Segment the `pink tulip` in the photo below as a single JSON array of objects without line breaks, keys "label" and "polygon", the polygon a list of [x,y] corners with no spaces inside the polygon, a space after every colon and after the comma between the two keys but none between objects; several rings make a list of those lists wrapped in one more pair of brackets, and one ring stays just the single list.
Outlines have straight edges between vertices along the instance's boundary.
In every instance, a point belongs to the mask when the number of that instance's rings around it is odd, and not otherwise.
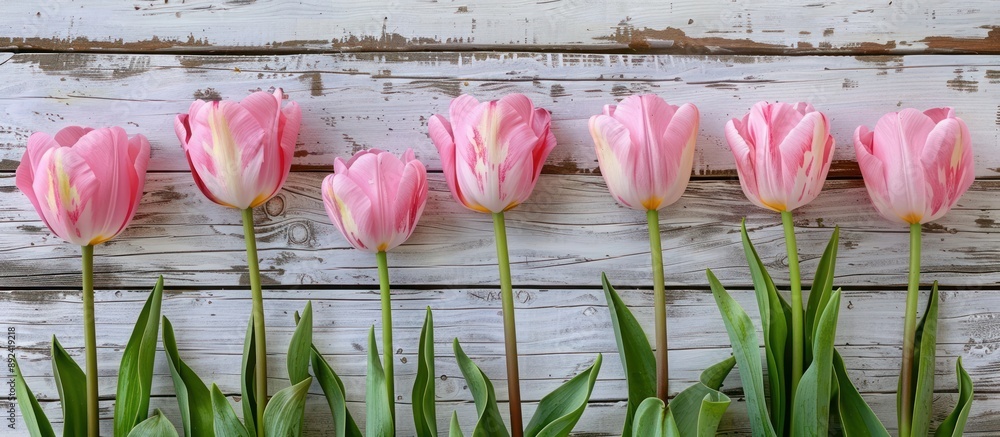
[{"label": "pink tulip", "polygon": [[301,110],[294,101],[282,108],[283,92],[279,89],[272,94],[265,92],[255,92],[239,102],[225,100],[208,102],[197,100],[192,103],[187,114],[178,114],[175,123],[175,131],[185,151],[197,186],[211,200],[221,205],[241,209],[253,208],[264,203],[278,192],[288,176],[301,120]]},{"label": "pink tulip", "polygon": [[498,213],[508,210],[525,201],[530,195],[539,177],[545,160],[557,141],[550,131],[550,114],[542,108],[535,108],[526,95],[510,94],[497,101],[481,102],[466,94],[452,100],[450,107],[450,121],[440,115],[432,116],[429,122],[429,133],[439,152],[448,185],[455,199],[468,208],[476,211]]},{"label": "pink tulip", "polygon": [[733,119],[728,122],[725,129],[726,137],[734,155],[742,188],[748,199],[758,206],[780,212],[791,211],[812,201],[821,191],[830,167],[835,143],[829,132],[829,124],[825,115],[815,110],[810,104],[801,102],[795,104],[758,102],[742,120]]},{"label": "pink tulip", "polygon": [[411,236],[423,211],[428,195],[428,186],[425,166],[414,157],[413,150],[406,150],[402,160],[390,153],[375,149],[357,152],[348,162],[338,157],[335,162],[335,173],[327,176],[322,183],[322,192],[325,208],[331,220],[354,248],[373,252],[386,251],[396,247]]},{"label": "pink tulip", "polygon": [[913,108],[885,114],[877,123],[874,132],[861,125],[855,132],[855,149],[866,186],[874,206],[887,219],[901,223],[922,224],[935,220],[947,213],[970,186],[975,179],[970,133],[964,122],[956,117],[952,108],[944,107],[921,112]]},{"label": "pink tulip", "polygon": [[61,130],[53,137],[45,133],[35,133],[29,137],[26,150],[16,171],[16,186],[29,198],[39,215],[52,232],[68,242],[83,246],[100,244],[118,235],[128,224],[134,215],[143,192],[151,146],[142,134],[130,138],[121,127],[93,129],[88,127],[71,126]]},{"label": "pink tulip", "polygon": [[699,123],[699,112],[694,105],[688,104],[678,107],[667,103],[656,95],[629,96],[618,105],[605,105],[603,114],[590,117],[590,131],[595,143],[601,172],[611,193],[622,205],[639,210],[658,210],[677,201],[686,188],[690,178]]}]

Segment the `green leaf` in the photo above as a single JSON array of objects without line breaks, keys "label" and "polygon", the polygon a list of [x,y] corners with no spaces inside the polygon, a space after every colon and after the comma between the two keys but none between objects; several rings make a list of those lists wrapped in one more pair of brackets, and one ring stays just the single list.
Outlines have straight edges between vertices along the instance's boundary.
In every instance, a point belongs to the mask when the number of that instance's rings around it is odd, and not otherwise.
[{"label": "green leaf", "polygon": [[13,360],[15,379],[15,393],[22,417],[31,437],[55,437],[55,433],[48,419],[40,405],[23,378],[16,360]]},{"label": "green leaf", "polygon": [[785,354],[792,344],[789,336],[791,315],[789,306],[780,295],[746,232],[745,219],[741,225],[741,237],[746,258],[750,268],[763,329],[770,395],[768,402],[771,423],[778,435],[784,435],[789,416],[790,386],[790,377]]},{"label": "green leaf", "polygon": [[219,437],[250,437],[250,433],[237,416],[232,406],[216,384],[212,384],[210,399],[214,417],[214,424],[212,425],[215,435]]},{"label": "green leaf", "polygon": [[257,423],[256,411],[258,402],[256,398],[256,380],[255,376],[256,364],[254,325],[254,315],[251,313],[248,323],[247,331],[244,344],[244,349],[242,358],[241,379],[242,410],[246,429],[251,437],[256,437]]},{"label": "green leaf", "polygon": [[930,429],[930,421],[933,414],[933,397],[936,354],[936,340],[938,309],[938,286],[936,280],[933,285],[927,308],[922,318],[917,326],[914,347],[914,363],[916,367],[913,373],[916,377],[916,383],[914,387],[914,397],[911,427],[911,436],[928,436]]},{"label": "green leaf", "polygon": [[627,410],[622,435],[628,436],[632,434],[632,423],[635,412],[641,402],[650,397],[656,397],[655,358],[648,339],[641,326],[620,298],[613,287],[609,282],[606,275],[602,273],[602,281],[611,317],[620,358],[625,375],[628,392]]},{"label": "green leaf", "polygon": [[[805,338],[808,342],[813,342],[813,335],[818,329],[820,311],[825,308],[832,294],[839,240],[839,227],[835,227],[834,231],[818,264],[808,299],[804,319]],[[804,349],[809,352],[809,346]]]},{"label": "green leaf", "polygon": [[266,436],[275,437],[300,436],[304,415],[304,410],[309,387],[312,381],[310,376],[298,383],[277,392],[266,405],[264,415],[264,432]]},{"label": "green leaf", "polygon": [[449,433],[449,437],[464,437],[460,428],[458,419],[457,412],[453,412],[450,424]]},{"label": "green leaf", "polygon": [[294,385],[309,377],[309,366],[311,353],[312,339],[312,312],[311,301],[306,304],[300,320],[296,312],[295,317],[296,327],[290,342],[286,359],[286,366],[290,383]]},{"label": "green leaf", "polygon": [[159,331],[160,312],[163,289],[163,278],[160,276],[147,300],[136,321],[130,338],[126,346],[120,363],[113,423],[114,435],[128,435],[131,430],[141,422],[157,421],[158,414],[148,418],[153,368]]},{"label": "green leaf", "polygon": [[54,335],[51,353],[53,370],[63,411],[64,430],[63,435],[69,437],[87,435],[86,381],[84,372],[75,361],[71,358],[58,341]]},{"label": "green leaf", "polygon": [[835,403],[836,404],[842,431],[845,437],[887,437],[891,436],[865,401],[849,378],[844,361],[838,351],[834,350],[833,365],[837,384],[835,388],[837,392]]},{"label": "green leaf", "polygon": [[755,329],[750,318],[742,308],[730,296],[712,272],[708,270],[707,275],[712,291],[726,327],[733,349],[745,394],[752,430],[755,436],[772,437],[776,435],[768,414],[763,385],[763,372],[760,361],[759,352],[759,344]]},{"label": "green leaf", "polygon": [[315,377],[321,386],[330,408],[333,420],[334,437],[364,437],[359,428],[346,406],[345,390],[343,383],[313,344],[311,351],[311,361]]},{"label": "green leaf", "polygon": [[478,418],[471,437],[508,437],[509,433],[505,426],[498,407],[493,385],[486,375],[469,358],[463,351],[457,338],[452,342],[456,359],[468,387],[473,396],[477,410]]},{"label": "green leaf", "polygon": [[416,437],[437,437],[435,397],[433,323],[431,309],[427,306],[424,324],[420,333],[418,357],[417,372],[413,387],[412,398],[412,405]]},{"label": "green leaf", "polygon": [[541,399],[535,412],[524,431],[524,437],[567,437],[581,417],[587,405],[602,362],[602,355],[599,353],[594,363],[588,368]]},{"label": "green leaf", "polygon": [[935,437],[959,437],[963,435],[965,425],[970,412],[973,399],[973,386],[971,378],[968,372],[966,372],[962,365],[962,359],[959,357],[956,364],[956,372],[958,379],[958,395],[959,399],[954,410],[939,426],[935,433]]},{"label": "green leaf", "polygon": [[208,388],[202,380],[180,357],[178,352],[173,328],[167,317],[162,316],[163,343],[180,411],[185,437],[211,437],[215,436],[213,421],[213,410]]},{"label": "green leaf", "polygon": [[726,377],[735,365],[736,361],[734,357],[729,357],[724,360],[711,366],[701,373],[700,381],[684,390],[673,399],[668,407],[676,422],[676,426],[680,435],[686,436],[709,437],[715,436],[720,421],[731,402],[729,397],[718,391]]},{"label": "green leaf", "polygon": [[368,365],[366,387],[366,436],[395,436],[395,431],[388,394],[387,382],[381,362],[375,338],[374,325],[369,332]]},{"label": "green leaf", "polygon": [[641,402],[636,411],[633,431],[631,437],[681,437],[672,413],[661,400],[655,397],[650,397]]},{"label": "green leaf", "polygon": [[[165,417],[158,408],[153,415],[133,427],[127,435],[130,437],[178,437],[177,431],[171,422]],[[159,320],[158,316],[155,320]]]},{"label": "green leaf", "polygon": [[841,296],[839,289],[833,293],[821,315],[813,343],[813,361],[803,375],[794,398],[791,433],[796,436],[828,436],[832,383],[834,347]]}]

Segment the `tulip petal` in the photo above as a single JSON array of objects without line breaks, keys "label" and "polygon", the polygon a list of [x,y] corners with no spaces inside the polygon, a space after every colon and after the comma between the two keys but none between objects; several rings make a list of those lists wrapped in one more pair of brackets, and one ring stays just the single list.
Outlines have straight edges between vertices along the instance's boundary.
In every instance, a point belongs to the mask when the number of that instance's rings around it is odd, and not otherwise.
[{"label": "tulip petal", "polygon": [[925,172],[925,180],[928,186],[929,216],[924,218],[925,222],[935,220],[952,208],[959,198],[968,188],[974,179],[974,171],[971,163],[971,147],[967,128],[961,120],[956,118],[949,118],[939,122],[928,135],[920,162]]},{"label": "tulip petal", "polygon": [[86,134],[94,130],[93,128],[78,126],[67,126],[55,134],[55,141],[60,145],[66,147],[70,147],[74,145]]},{"label": "tulip petal", "polygon": [[746,118],[743,120],[733,119],[726,123],[725,128],[725,134],[728,143],[734,156],[740,183],[745,195],[751,202],[760,207],[770,209],[774,209],[760,202],[760,197],[754,163],[755,157],[754,150],[744,135],[745,134]]},{"label": "tulip petal", "polygon": [[896,214],[890,203],[890,196],[886,182],[887,175],[882,161],[872,153],[874,145],[874,133],[865,126],[859,126],[855,131],[854,140],[857,159],[868,193],[873,205],[882,215],[891,220],[904,223],[903,219]]},{"label": "tulip petal", "polygon": [[442,166],[442,170],[445,176],[449,189],[456,201],[462,204],[466,204],[456,180],[456,148],[450,122],[440,115],[434,115],[429,119],[428,124],[429,135],[431,139],[438,151]]},{"label": "tulip petal", "polygon": [[413,159],[406,163],[396,189],[391,212],[395,214],[394,220],[394,239],[390,243],[386,250],[394,248],[410,237],[422,213],[428,194],[428,187],[425,167],[420,161]]},{"label": "tulip petal", "polygon": [[783,161],[782,175],[784,179],[783,184],[786,189],[787,198],[785,200],[787,210],[792,210],[813,200],[821,192],[832,157],[833,143],[829,133],[826,117],[821,112],[811,112],[802,117],[799,122],[784,138],[778,147]]},{"label": "tulip petal", "polygon": [[922,153],[926,140],[934,125],[930,118],[917,110],[908,108],[896,113],[887,114],[880,119],[875,128],[873,153],[888,168],[894,172],[886,178],[887,190],[893,198],[892,203],[900,206],[894,209],[899,215],[901,207],[915,216],[900,215],[903,219],[911,223],[920,222],[926,209],[926,183],[919,158]]},{"label": "tulip petal", "polygon": [[88,209],[96,207],[91,201],[101,184],[83,158],[70,147],[59,147],[48,150],[41,159],[32,187],[39,200],[41,214],[51,230],[66,241],[79,245],[90,245],[92,226]]},{"label": "tulip petal", "polygon": [[96,221],[90,224],[94,232],[94,239],[90,244],[98,244],[115,236],[129,219],[135,194],[130,189],[136,185],[130,175],[134,175],[134,168],[129,158],[129,140],[124,130],[117,127],[93,130],[81,137],[73,148],[74,152],[85,161],[102,188],[94,194],[94,201],[104,212],[94,217]]},{"label": "tulip petal", "polygon": [[637,190],[640,185],[632,183],[634,163],[629,161],[630,157],[628,152],[632,147],[630,133],[626,127],[613,117],[605,115],[591,116],[589,123],[590,131],[594,141],[601,173],[612,195],[624,206],[636,209],[645,209],[642,204],[643,200]]},{"label": "tulip petal", "polygon": [[669,190],[661,194],[662,198],[659,208],[663,208],[677,201],[686,189],[692,172],[694,154],[698,132],[700,116],[698,109],[693,104],[687,103],[678,108],[670,120],[662,141],[666,148],[662,152],[658,160],[662,162],[662,172],[665,176],[667,181],[665,185]]}]

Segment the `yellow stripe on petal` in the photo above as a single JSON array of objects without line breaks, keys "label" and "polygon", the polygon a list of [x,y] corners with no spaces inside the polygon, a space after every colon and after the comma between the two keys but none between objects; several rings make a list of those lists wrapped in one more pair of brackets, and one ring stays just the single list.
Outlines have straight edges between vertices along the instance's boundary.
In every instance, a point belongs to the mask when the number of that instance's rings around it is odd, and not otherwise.
[{"label": "yellow stripe on petal", "polygon": [[923,215],[913,212],[915,213],[910,213],[902,217],[901,218],[901,219],[910,224],[915,224],[919,223],[922,219]]},{"label": "yellow stripe on petal", "polygon": [[658,210],[663,201],[663,197],[652,197],[643,201],[642,202],[643,207],[649,210]]},{"label": "yellow stripe on petal", "polygon": [[71,184],[70,176],[65,170],[63,162],[64,153],[59,150],[53,151],[52,164],[49,174],[49,189],[46,198],[50,211],[57,213],[61,210],[70,213],[70,215],[75,217],[75,210],[74,205],[78,205],[80,202],[79,192],[76,187]]},{"label": "yellow stripe on petal", "polygon": [[767,207],[777,212],[785,212],[787,209],[787,205],[782,202],[773,202],[762,199],[760,199],[761,203]]}]

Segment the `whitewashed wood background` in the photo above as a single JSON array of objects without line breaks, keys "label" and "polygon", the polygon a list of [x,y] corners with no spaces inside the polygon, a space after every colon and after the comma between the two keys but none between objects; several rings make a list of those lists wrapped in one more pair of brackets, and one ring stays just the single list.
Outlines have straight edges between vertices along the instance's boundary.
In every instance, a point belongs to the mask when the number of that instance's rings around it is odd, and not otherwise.
[{"label": "whitewashed wood background", "polygon": [[[409,401],[423,308],[435,309],[439,427],[457,409],[468,428],[475,410],[449,347],[455,336],[496,383],[499,398],[506,398],[495,254],[489,217],[466,211],[451,201],[425,128],[428,116],[446,111],[449,99],[466,92],[485,100],[520,91],[551,112],[558,143],[531,200],[508,215],[527,415],[540,397],[605,354],[605,360],[591,402],[577,429],[581,435],[615,435],[623,419],[626,389],[598,276],[606,271],[647,330],[652,320],[648,243],[642,215],[615,205],[599,175],[585,120],[609,104],[635,93],[653,92],[672,102],[694,102],[703,113],[694,177],[685,196],[661,216],[669,302],[672,390],[679,391],[696,379],[700,370],[731,352],[703,273],[711,267],[752,315],[757,314],[736,226],[745,216],[758,248],[780,283],[788,284],[779,216],[751,207],[740,191],[721,127],[759,100],[806,100],[829,115],[838,146],[831,178],[819,199],[796,213],[804,273],[810,274],[834,225],[843,229],[836,285],[846,289],[837,340],[854,381],[882,419],[892,427],[906,280],[907,234],[879,217],[868,203],[853,154],[852,130],[898,108],[952,105],[972,130],[978,180],[952,213],[925,228],[923,283],[942,283],[935,423],[942,419],[955,400],[954,360],[961,355],[977,388],[967,435],[998,435],[1000,415],[1000,261],[1000,15],[993,0],[959,2],[824,0],[798,5],[744,0],[604,1],[591,0],[357,1],[62,0],[0,3],[0,190],[0,332],[17,331],[15,352],[32,388],[56,422],[60,414],[47,351],[53,334],[82,361],[78,249],[52,236],[14,185],[14,173],[29,133],[71,125],[120,125],[148,136],[153,146],[146,193],[133,225],[117,239],[96,249],[97,314],[104,430],[110,432],[116,367],[131,326],[157,274],[167,281],[163,312],[174,322],[181,354],[198,373],[236,399],[241,344],[250,304],[239,214],[208,202],[194,187],[171,123],[193,98],[240,98],[252,91],[280,87],[303,106],[304,118],[292,174],[282,193],[255,212],[266,301],[273,392],[285,386],[283,354],[292,330],[292,312],[314,302],[317,344],[346,382],[351,411],[363,422],[366,329],[380,320],[374,258],[349,248],[324,215],[317,186],[336,158],[367,147],[416,151],[432,172],[430,205],[410,243],[391,253],[401,436],[411,432]],[[727,435],[749,435],[740,384],[734,372],[723,389],[735,399],[720,430]],[[161,354],[156,365],[152,405],[179,423],[169,372]],[[306,435],[323,435],[330,416],[318,386],[311,389]],[[5,435],[27,435],[17,411],[14,432],[5,426],[13,402],[1,395]]]}]

